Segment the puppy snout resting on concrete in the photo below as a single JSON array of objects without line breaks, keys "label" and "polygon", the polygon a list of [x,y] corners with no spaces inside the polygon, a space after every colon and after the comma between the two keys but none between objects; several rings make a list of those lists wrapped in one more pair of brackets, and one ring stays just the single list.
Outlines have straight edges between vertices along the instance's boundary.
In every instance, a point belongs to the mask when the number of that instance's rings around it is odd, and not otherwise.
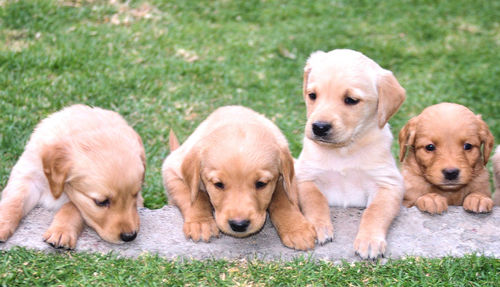
[{"label": "puppy snout resting on concrete", "polygon": [[399,134],[400,152],[400,158],[403,162],[402,169],[406,190],[403,204],[409,207],[416,205],[420,210],[432,213],[441,213],[447,210],[448,205],[463,205],[464,209],[471,212],[479,213],[490,212],[493,205],[490,192],[489,173],[485,166],[493,149],[494,139],[486,123],[467,108],[461,105],[449,103],[441,103],[427,108],[419,115],[411,119],[402,129]]},{"label": "puppy snout resting on concrete", "polygon": [[183,230],[186,237],[197,241],[201,239],[208,242],[211,237],[217,237],[220,231],[236,237],[245,237],[259,231],[265,222],[267,209],[284,245],[291,248],[302,250],[313,248],[316,234],[312,226],[301,214],[297,204],[297,190],[293,162],[286,139],[277,127],[263,116],[247,108],[239,106],[226,106],[218,109],[202,122],[190,137],[179,148],[175,137],[171,136],[171,153],[165,160],[162,168],[164,183],[169,200],[179,208],[184,218]]},{"label": "puppy snout resting on concrete", "polygon": [[303,94],[307,109],[307,118],[303,149],[296,163],[296,171],[299,184],[299,204],[306,218],[314,225],[320,244],[333,239],[333,229],[328,205],[347,207],[367,207],[362,217],[358,233],[354,243],[355,252],[363,258],[375,258],[384,253],[386,246],[386,234],[390,224],[399,211],[403,193],[402,179],[391,153],[392,134],[387,123],[389,119],[399,108],[405,99],[405,92],[391,72],[382,68],[372,60],[358,52],[350,50],[334,50],[327,53],[321,51],[313,53],[308,60],[304,69]]}]

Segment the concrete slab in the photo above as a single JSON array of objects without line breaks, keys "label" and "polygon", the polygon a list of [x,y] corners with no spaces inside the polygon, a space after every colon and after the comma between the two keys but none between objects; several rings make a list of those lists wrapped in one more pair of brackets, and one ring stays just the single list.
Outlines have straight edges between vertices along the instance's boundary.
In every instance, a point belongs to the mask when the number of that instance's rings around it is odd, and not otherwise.
[{"label": "concrete slab", "polygon": [[[94,231],[89,228],[84,230],[77,244],[76,252],[96,252],[105,253],[112,252],[121,256],[134,257],[145,253],[158,254],[166,258],[197,259],[213,258],[224,259],[258,258],[265,260],[288,260],[299,256],[312,257],[318,259],[325,259],[336,262],[343,260],[350,261],[360,260],[353,252],[353,243],[358,227],[362,210],[353,208],[346,209],[334,208],[331,214],[334,222],[335,234],[334,241],[323,246],[318,246],[314,251],[306,252],[295,251],[287,248],[282,245],[275,230],[268,220],[261,232],[248,238],[240,239],[224,235],[207,243],[196,243],[186,240],[182,232],[182,218],[180,212],[174,206],[166,206],[159,210],[140,209],[141,230],[136,240],[130,243],[118,245],[107,243],[100,239]],[[445,215],[431,215],[421,212],[415,208],[402,208],[399,216],[392,225],[388,235],[388,244],[387,257],[397,259],[408,255],[428,257],[459,256],[475,252],[500,258],[500,207],[495,207],[492,214],[469,214],[460,207],[451,207]],[[0,243],[0,249],[5,250],[18,246],[51,252],[56,250],[43,242],[42,235],[51,222],[53,213],[37,207],[22,222],[15,234],[5,243]]]}]

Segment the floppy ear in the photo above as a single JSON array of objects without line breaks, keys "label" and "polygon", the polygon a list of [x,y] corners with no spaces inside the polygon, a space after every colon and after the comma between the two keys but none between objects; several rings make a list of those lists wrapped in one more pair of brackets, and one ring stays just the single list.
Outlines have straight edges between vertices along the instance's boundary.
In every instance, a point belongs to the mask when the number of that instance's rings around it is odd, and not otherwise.
[{"label": "floppy ear", "polygon": [[281,170],[280,172],[281,178],[277,184],[277,189],[281,185],[284,189],[287,196],[292,203],[298,203],[298,192],[295,181],[294,164],[294,160],[287,146],[280,149],[280,166]]},{"label": "floppy ear", "polygon": [[303,94],[304,100],[307,100],[307,87],[308,83],[309,75],[311,71],[311,67],[309,63],[310,62],[307,62],[305,68],[304,66],[303,84]]},{"label": "floppy ear", "polygon": [[399,83],[392,73],[392,72],[385,70],[379,78],[377,85],[379,99],[378,97],[378,101],[377,114],[379,128],[383,128],[391,117],[395,114],[406,98],[405,94],[405,90]]},{"label": "floppy ear", "polygon": [[483,146],[483,161],[484,165],[486,165],[488,161],[494,145],[494,138],[487,124],[482,120],[481,115],[477,115],[477,116],[479,123],[479,135],[481,142]]},{"label": "floppy ear", "polygon": [[71,168],[70,156],[66,146],[64,143],[58,143],[46,146],[42,152],[41,156],[43,168],[44,173],[49,183],[50,189],[52,194],[56,199],[59,198],[64,190],[64,186],[70,170]]},{"label": "floppy ear", "polygon": [[190,191],[191,197],[191,204],[195,201],[199,191],[200,185],[200,172],[201,166],[199,151],[197,148],[192,148],[186,156],[181,166],[181,172],[185,183],[188,187]]},{"label": "floppy ear", "polygon": [[407,124],[403,127],[399,133],[399,138],[400,152],[399,156],[400,158],[400,162],[403,162],[408,146],[413,146],[415,141],[416,126],[418,119],[417,117],[413,117],[413,118],[409,120]]}]

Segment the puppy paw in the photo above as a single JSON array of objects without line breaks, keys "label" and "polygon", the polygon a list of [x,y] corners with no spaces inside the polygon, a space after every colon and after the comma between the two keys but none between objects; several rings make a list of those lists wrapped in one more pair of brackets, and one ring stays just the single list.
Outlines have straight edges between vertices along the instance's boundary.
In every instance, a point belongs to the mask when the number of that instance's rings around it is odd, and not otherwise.
[{"label": "puppy paw", "polygon": [[209,242],[212,237],[219,237],[219,230],[213,218],[207,220],[193,221],[185,222],[183,227],[183,231],[187,239],[191,238],[193,241],[198,242],[201,238],[205,242]]},{"label": "puppy paw", "polygon": [[441,214],[446,211],[448,206],[446,198],[440,195],[433,193],[428,193],[418,198],[415,204],[418,208],[419,210],[430,213],[431,214]]},{"label": "puppy paw", "polygon": [[49,227],[49,229],[44,233],[43,237],[44,241],[53,247],[59,249],[61,248],[70,250],[75,248],[78,236],[78,232],[73,232],[63,227]]},{"label": "puppy paw", "polygon": [[333,241],[333,231],[334,231],[332,223],[330,219],[329,218],[324,220],[320,219],[308,219],[308,220],[312,225],[316,233],[316,237],[318,245],[323,245],[329,242]]},{"label": "puppy paw", "polygon": [[295,224],[293,229],[282,231],[280,233],[280,238],[283,244],[287,247],[298,250],[309,250],[314,248],[315,244],[316,237],[316,233],[314,228],[312,224],[304,220],[305,221],[301,223]]},{"label": "puppy paw", "polygon": [[382,236],[373,236],[358,234],[355,240],[354,245],[355,254],[359,256],[363,259],[376,259],[380,256],[383,257],[386,249],[386,239]]},{"label": "puppy paw", "polygon": [[465,199],[463,203],[463,207],[466,211],[470,212],[479,213],[486,213],[491,212],[493,207],[493,203],[492,199],[481,194],[473,194],[475,193],[468,195]]},{"label": "puppy paw", "polygon": [[6,242],[12,235],[14,232],[16,228],[16,226],[14,226],[11,224],[6,223],[2,223],[0,227],[0,243]]}]

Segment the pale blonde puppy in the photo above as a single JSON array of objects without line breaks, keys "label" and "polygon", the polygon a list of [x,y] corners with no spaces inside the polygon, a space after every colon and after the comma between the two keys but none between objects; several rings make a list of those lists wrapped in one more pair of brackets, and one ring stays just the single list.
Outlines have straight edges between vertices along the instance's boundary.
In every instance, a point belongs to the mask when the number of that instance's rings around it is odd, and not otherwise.
[{"label": "pale blonde puppy", "polygon": [[266,211],[269,210],[271,219],[284,245],[291,248],[303,250],[314,248],[315,232],[312,226],[301,214],[297,204],[297,190],[292,156],[289,151],[286,138],[274,124],[263,116],[247,108],[239,106],[226,106],[218,109],[202,122],[189,138],[179,148],[176,138],[171,135],[171,153],[165,160],[162,168],[164,183],[169,200],[179,208],[184,218],[183,230],[186,237],[197,241],[201,239],[207,242],[213,237],[217,237],[220,231],[236,237],[245,237],[257,232],[262,228],[266,218]]},{"label": "pale blonde puppy", "polygon": [[119,114],[107,110],[80,105],[73,105],[53,114],[39,123],[32,134],[23,153],[13,169],[0,201],[0,241],[5,241],[13,234],[21,219],[37,205],[57,211],[51,224],[43,237],[47,243],[57,248],[75,248],[78,237],[85,222],[105,240],[114,243],[121,243],[134,240],[139,230],[139,218],[136,205],[142,205],[142,198],[140,192],[145,170],[145,152],[140,137]]},{"label": "pale blonde puppy", "polygon": [[355,252],[363,258],[375,258],[384,253],[386,248],[386,233],[392,221],[399,211],[404,191],[402,179],[391,152],[392,135],[387,122],[405,100],[405,92],[391,72],[382,68],[375,62],[358,51],[340,49],[326,53],[321,51],[313,53],[309,58],[304,69],[303,95],[307,109],[307,119],[303,149],[296,163],[296,171],[299,184],[299,204],[306,218],[314,224],[320,244],[333,239],[333,230],[328,205],[346,207],[367,207],[363,214],[354,245]]},{"label": "pale blonde puppy", "polygon": [[495,205],[500,206],[500,146],[498,146],[496,150],[495,154],[492,159],[493,163],[494,180],[495,184],[494,203]]},{"label": "pale blonde puppy", "polygon": [[462,205],[465,210],[478,213],[490,212],[493,205],[490,188],[489,173],[485,166],[493,149],[494,139],[486,123],[478,116],[464,106],[451,103],[442,103],[428,107],[419,115],[411,119],[402,129],[399,134],[400,152],[400,159],[403,163],[402,168],[406,191],[403,204],[409,207],[416,205],[420,210],[433,214],[445,212],[449,205]]}]

